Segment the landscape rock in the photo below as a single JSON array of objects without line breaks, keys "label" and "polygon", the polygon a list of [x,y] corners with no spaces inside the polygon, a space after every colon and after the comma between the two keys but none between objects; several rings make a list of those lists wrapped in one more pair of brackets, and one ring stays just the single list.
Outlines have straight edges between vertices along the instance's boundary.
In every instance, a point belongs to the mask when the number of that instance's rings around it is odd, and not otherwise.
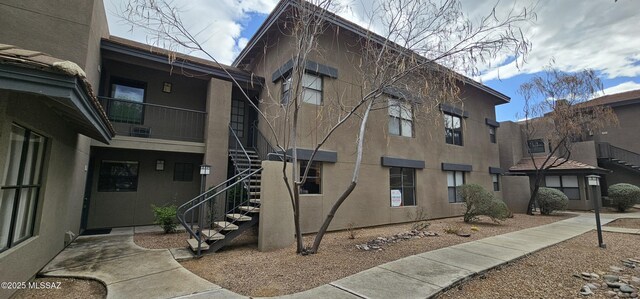
[{"label": "landscape rock", "polygon": [[613,275],[604,275],[603,278],[605,281],[606,282],[615,282],[619,281],[619,276]]},{"label": "landscape rock", "polygon": [[598,285],[597,287],[596,284],[592,283],[587,283],[586,286],[587,286],[592,290],[594,290],[598,289]]},{"label": "landscape rock", "polygon": [[605,296],[611,298],[617,296],[617,293],[613,291],[607,291],[605,294]]},{"label": "landscape rock", "polygon": [[589,287],[590,286],[585,285],[581,288],[580,293],[581,295],[586,296],[592,295],[594,294]]},{"label": "landscape rock", "polygon": [[615,266],[611,266],[609,267],[611,271],[616,272],[621,272],[625,269]]},{"label": "landscape rock", "polygon": [[621,292],[626,293],[633,293],[635,291],[632,287],[627,284],[624,284],[619,288]]},{"label": "landscape rock", "polygon": [[383,250],[383,246],[396,243],[403,240],[419,239],[420,238],[427,237],[438,236],[438,234],[434,232],[423,231],[415,230],[410,231],[402,232],[389,237],[378,237],[364,244],[360,244],[356,245],[356,248],[366,251],[374,250],[379,251]]},{"label": "landscape rock", "polygon": [[625,284],[617,282],[612,282],[614,283],[608,282],[607,281],[607,285],[611,288],[613,288],[618,289],[624,285],[625,285]]}]

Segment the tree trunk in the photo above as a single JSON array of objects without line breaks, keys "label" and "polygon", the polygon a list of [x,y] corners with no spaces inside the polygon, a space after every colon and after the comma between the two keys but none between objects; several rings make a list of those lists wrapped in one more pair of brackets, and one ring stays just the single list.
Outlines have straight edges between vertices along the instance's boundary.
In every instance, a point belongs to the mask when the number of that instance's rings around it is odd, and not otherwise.
[{"label": "tree trunk", "polygon": [[536,197],[539,190],[542,176],[542,174],[536,174],[536,177],[534,181],[534,187],[531,193],[531,195],[528,203],[527,212],[528,215],[533,215],[533,205],[534,207]]}]

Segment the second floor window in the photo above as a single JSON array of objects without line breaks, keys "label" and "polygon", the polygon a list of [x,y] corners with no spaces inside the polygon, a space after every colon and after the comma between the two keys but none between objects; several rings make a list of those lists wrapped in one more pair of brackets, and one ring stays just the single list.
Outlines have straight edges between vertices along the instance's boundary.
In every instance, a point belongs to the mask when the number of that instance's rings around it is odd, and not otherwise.
[{"label": "second floor window", "polygon": [[544,141],[541,139],[531,139],[533,140],[528,140],[527,143],[529,153],[544,153],[545,151]]},{"label": "second floor window", "polygon": [[496,143],[497,141],[496,136],[496,132],[497,128],[492,126],[489,126],[489,130],[490,142],[492,143]]},{"label": "second floor window", "polygon": [[413,108],[410,103],[402,102],[397,99],[389,99],[388,105],[389,121],[389,133],[392,135],[403,136],[408,137],[412,137],[413,127]]},{"label": "second floor window", "polygon": [[[322,77],[306,73],[302,76],[302,101],[305,103],[320,105],[322,104],[322,94],[323,82]],[[288,78],[284,79],[282,83],[282,87],[281,104],[288,104],[291,99],[293,90],[293,81],[290,75]]]},{"label": "second floor window", "polygon": [[107,109],[108,116],[111,121],[135,124],[142,124],[144,115],[145,84],[120,80],[112,80],[111,89],[111,98],[116,99],[109,102]]},{"label": "second floor window", "polygon": [[500,178],[498,174],[492,174],[491,177],[492,175],[493,190],[496,191],[500,191]]},{"label": "second floor window", "polygon": [[444,114],[445,134],[446,143],[456,145],[463,146],[462,123],[461,117],[449,114]]}]

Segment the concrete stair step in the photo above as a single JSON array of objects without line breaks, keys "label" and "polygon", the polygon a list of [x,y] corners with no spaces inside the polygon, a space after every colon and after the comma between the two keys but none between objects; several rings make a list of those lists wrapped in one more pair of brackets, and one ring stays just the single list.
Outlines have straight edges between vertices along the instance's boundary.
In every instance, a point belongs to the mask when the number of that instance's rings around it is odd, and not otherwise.
[{"label": "concrete stair step", "polygon": [[218,230],[213,230],[209,229],[207,230],[203,230],[202,233],[204,237],[208,240],[221,240],[225,238],[225,235],[221,234]]},{"label": "concrete stair step", "polygon": [[236,221],[244,222],[247,221],[251,221],[252,219],[252,217],[245,215],[244,215],[237,213],[233,213],[231,214],[226,214],[227,218],[232,219]]},{"label": "concrete stair step", "polygon": [[260,192],[255,192],[251,191],[253,192],[249,192],[249,195],[254,196],[260,196]]},{"label": "concrete stair step", "polygon": [[241,206],[237,208],[239,209],[250,213],[258,213],[260,212],[260,208],[255,206]]},{"label": "concrete stair step", "polygon": [[[195,239],[188,239],[187,242],[191,250],[195,252],[198,250],[198,241]],[[209,246],[206,242],[202,242],[200,247],[202,252],[203,251],[209,250]]]},{"label": "concrete stair step", "polygon": [[260,198],[252,198],[254,199],[250,199],[249,202],[255,204],[260,204]]},{"label": "concrete stair step", "polygon": [[230,231],[237,230],[238,228],[238,226],[229,222],[223,221],[213,222],[214,227],[220,231]]}]

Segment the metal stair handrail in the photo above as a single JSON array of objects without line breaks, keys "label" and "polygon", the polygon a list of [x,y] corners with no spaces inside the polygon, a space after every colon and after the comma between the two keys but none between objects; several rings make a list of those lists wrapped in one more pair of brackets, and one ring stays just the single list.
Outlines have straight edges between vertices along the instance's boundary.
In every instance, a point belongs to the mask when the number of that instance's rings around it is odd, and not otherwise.
[{"label": "metal stair handrail", "polygon": [[605,142],[600,142],[602,143],[598,143],[598,151],[597,153],[599,158],[615,159],[629,163],[633,165],[640,166],[640,154],[618,147]]},{"label": "metal stair handrail", "polygon": [[270,160],[271,157],[277,157],[281,161],[283,161],[283,157],[284,155],[273,146],[266,137],[259,129],[257,125],[257,121],[254,121],[250,129],[251,129],[254,139],[253,148],[258,155],[261,160]]}]

